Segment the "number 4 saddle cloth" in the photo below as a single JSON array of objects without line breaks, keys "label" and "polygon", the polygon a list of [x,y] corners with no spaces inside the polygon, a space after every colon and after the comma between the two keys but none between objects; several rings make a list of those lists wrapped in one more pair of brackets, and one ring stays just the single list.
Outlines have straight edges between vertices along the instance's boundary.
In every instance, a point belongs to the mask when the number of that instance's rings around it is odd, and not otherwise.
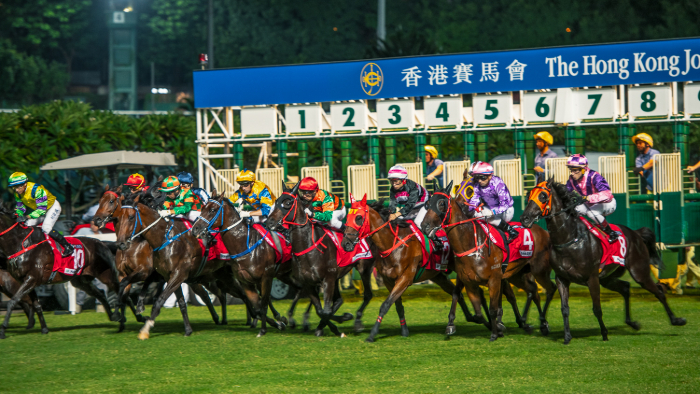
[{"label": "number 4 saddle cloth", "polygon": [[488,235],[492,242],[508,256],[508,260],[503,263],[510,262],[525,258],[532,258],[534,251],[534,241],[532,235],[531,230],[523,227],[520,222],[509,222],[512,227],[518,232],[518,237],[509,244],[506,241],[506,235],[501,231],[495,227],[481,220],[476,221]]},{"label": "number 4 saddle cloth", "polygon": [[72,237],[65,237],[66,241],[72,245],[74,249],[74,253],[68,257],[64,257],[61,255],[63,248],[55,242],[52,238],[45,234],[44,233],[45,238],[52,248],[54,256],[53,272],[57,272],[63,275],[72,276],[76,276],[81,275],[85,265],[85,253],[84,246],[78,238]]},{"label": "number 4 saddle cloth", "polygon": [[611,229],[619,232],[624,235],[619,236],[615,242],[610,243],[607,234],[603,233],[598,227],[592,224],[587,220],[580,216],[581,221],[585,224],[589,231],[600,240],[601,247],[603,248],[603,254],[601,259],[600,268],[602,268],[610,264],[617,264],[624,267],[627,251],[627,240],[622,231],[617,225],[610,224]]}]

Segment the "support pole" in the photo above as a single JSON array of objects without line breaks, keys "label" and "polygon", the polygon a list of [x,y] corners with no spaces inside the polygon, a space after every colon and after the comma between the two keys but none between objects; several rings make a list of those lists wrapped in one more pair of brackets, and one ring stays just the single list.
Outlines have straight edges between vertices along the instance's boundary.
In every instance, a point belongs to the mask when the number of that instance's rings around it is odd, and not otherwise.
[{"label": "support pole", "polygon": [[486,162],[488,161],[488,136],[487,132],[475,132],[475,142],[476,160]]},{"label": "support pole", "polygon": [[523,174],[527,173],[527,164],[525,148],[524,134],[524,130],[515,128],[513,130],[513,137],[515,148],[515,158],[521,158],[521,170]]},{"label": "support pole", "polygon": [[689,128],[687,122],[677,121],[673,123],[673,134],[674,152],[680,152],[681,168],[684,169],[688,164],[688,130]]},{"label": "support pole", "polygon": [[396,139],[393,137],[386,137],[385,140],[386,164],[386,169],[387,173],[390,168],[395,165],[396,161]]},{"label": "support pole", "polygon": [[347,169],[351,162],[351,158],[352,142],[350,138],[346,139],[341,139],[341,178],[345,185],[348,185],[348,178]]},{"label": "support pole", "polygon": [[634,168],[635,166],[636,149],[634,144],[632,144],[631,139],[636,128],[634,125],[623,123],[618,127],[619,152],[626,155],[626,161],[625,165],[628,170]]},{"label": "support pole", "polygon": [[301,173],[301,169],[307,166],[308,160],[308,143],[305,141],[298,141],[297,143],[298,159],[298,164],[299,170]]},{"label": "support pole", "polygon": [[415,138],[416,162],[422,162],[423,170],[423,176],[426,176],[427,167],[425,159],[425,153],[424,148],[426,140],[426,136],[423,134],[416,134],[414,138]]},{"label": "support pole", "polygon": [[464,158],[470,160],[472,163],[476,159],[475,154],[475,134],[473,130],[468,129],[464,131],[463,135],[464,145],[463,150],[464,148]]},{"label": "support pole", "polygon": [[243,153],[243,147],[242,142],[235,142],[234,144],[233,142],[234,154],[234,165],[238,166],[239,170],[243,170],[244,166]]},{"label": "support pole", "polygon": [[379,136],[370,136],[368,141],[369,153],[371,162],[375,164],[375,174],[376,178],[380,178],[380,159],[379,155],[380,151],[379,142]]},{"label": "support pole", "polygon": [[566,127],[565,132],[565,141],[566,151],[568,155],[579,154],[585,154],[585,128],[579,127]]},{"label": "support pole", "polygon": [[281,139],[277,141],[278,165],[283,168],[283,176],[285,181],[287,180],[288,170],[288,162],[287,158],[288,142]]},{"label": "support pole", "polygon": [[332,139],[322,139],[322,149],[323,163],[329,167],[329,176],[331,180],[334,179],[333,166],[333,148]]}]

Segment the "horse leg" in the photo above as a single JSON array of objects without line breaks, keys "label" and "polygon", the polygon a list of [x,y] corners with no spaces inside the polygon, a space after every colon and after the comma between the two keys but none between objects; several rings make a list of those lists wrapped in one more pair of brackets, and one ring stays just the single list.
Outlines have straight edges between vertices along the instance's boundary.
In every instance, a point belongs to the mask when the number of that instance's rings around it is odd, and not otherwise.
[{"label": "horse leg", "polygon": [[400,320],[401,330],[401,334],[404,338],[409,336],[409,331],[406,324],[404,309],[402,302],[402,298],[398,297],[395,303],[395,307]]},{"label": "horse leg", "polygon": [[193,331],[189,319],[187,309],[187,303],[185,299],[184,294],[182,290],[182,286],[180,286],[175,289],[175,292],[177,303],[183,317],[183,321],[185,332],[184,336],[187,337],[191,335]]},{"label": "horse leg", "polygon": [[371,288],[371,278],[373,265],[366,268],[360,273],[363,286],[364,290],[363,295],[363,301],[361,305],[356,312],[356,315],[354,323],[354,332],[359,333],[363,331],[364,327],[361,320],[365,309],[370,302],[373,297],[373,294]]},{"label": "horse leg", "polygon": [[[432,277],[432,281],[439,285],[444,291],[450,295],[454,296],[454,292],[455,286],[449,279],[446,274],[440,274],[433,278]],[[461,291],[457,295],[457,302],[460,306],[466,318],[467,322],[476,322],[476,320],[470,312],[462,294]]]},{"label": "horse leg", "polygon": [[[161,309],[168,298],[177,290],[180,291],[176,295],[179,302],[182,292],[180,287],[185,278],[184,275],[179,273],[171,274],[166,286],[156,300],[153,305],[151,314],[140,331],[138,337],[141,340],[147,340],[150,336],[150,329],[154,326],[155,320],[159,314]],[[186,302],[184,306],[180,306],[180,309],[183,314],[183,320],[187,319],[189,325],[186,308]],[[184,294],[181,299],[184,303]],[[185,332],[186,336],[192,333]]]},{"label": "horse leg", "polygon": [[572,338],[570,329],[569,320],[569,315],[570,313],[568,301],[569,297],[569,287],[570,283],[567,279],[562,278],[557,275],[555,279],[560,294],[561,302],[561,308],[564,326],[565,333],[564,340],[564,344],[569,344]]},{"label": "horse leg", "polygon": [[[507,281],[503,281],[504,293],[508,301],[512,306],[519,328],[524,329],[529,334],[533,332],[533,327],[527,324],[527,317],[529,309],[535,294],[537,294],[537,288],[535,284],[534,289],[527,284],[532,282],[527,282],[526,274],[524,275],[519,273],[512,277]],[[527,295],[527,300],[521,316],[520,317],[517,304],[517,300],[510,284],[511,283],[517,287],[525,290]]]},{"label": "horse leg", "polygon": [[490,342],[494,341],[499,337],[503,336],[503,332],[499,326],[498,316],[500,307],[500,302],[502,295],[502,291],[501,286],[502,282],[501,278],[496,275],[492,274],[489,280],[489,292],[490,296],[489,313],[491,324],[491,335]]},{"label": "horse leg", "polygon": [[[413,275],[405,275],[400,277],[390,290],[390,293],[386,300],[381,305],[378,317],[366,341],[369,342],[374,342],[375,338],[379,331],[379,328],[384,317],[392,305],[404,292],[412,283]],[[390,287],[389,285],[385,280],[385,286]]]},{"label": "horse leg", "polygon": [[[148,294],[148,289],[152,283],[160,279],[160,275],[154,270],[145,280],[139,293],[138,299],[136,307],[136,313],[141,316],[145,310],[145,300]],[[144,317],[144,321],[148,318]]]},{"label": "horse leg", "polygon": [[[317,293],[313,291],[308,291],[308,295],[310,299],[310,303],[309,307],[305,316],[308,316],[308,312],[312,305],[316,308],[317,315],[321,316],[322,308],[319,297]],[[328,321],[326,323],[334,334],[335,333],[338,332],[337,328],[332,322]],[[320,336],[318,331],[317,329],[316,336]],[[321,329],[320,334],[323,335],[323,331]],[[308,331],[308,327],[304,331]],[[308,325],[308,322],[305,323]]]},{"label": "horse leg", "polygon": [[491,330],[491,324],[487,313],[487,320],[482,313],[482,305],[487,308],[488,304],[485,299],[483,291],[479,285],[473,282],[463,283],[465,286],[467,294],[471,302],[475,312],[474,317],[474,322],[478,324],[482,324],[489,330]]},{"label": "horse leg", "polygon": [[120,314],[117,312],[113,314],[111,307],[105,293],[92,283],[93,277],[88,277],[79,276],[69,280],[74,286],[83,290],[88,294],[94,297],[105,307],[109,321],[116,321],[120,322],[120,330],[123,330],[123,323]]},{"label": "horse leg", "polygon": [[533,272],[533,275],[538,283],[546,290],[546,297],[544,306],[541,310],[537,301],[539,298],[539,294],[537,293],[536,303],[540,316],[540,333],[545,336],[549,334],[549,327],[546,318],[547,312],[551,302],[557,290],[556,285],[551,281],[549,269],[547,272]]},{"label": "horse leg", "polygon": [[629,282],[621,280],[617,278],[606,277],[600,281],[600,285],[610,290],[615,291],[622,295],[624,299],[625,309],[625,323],[634,329],[638,331],[641,327],[639,323],[631,320],[630,295],[630,286]]},{"label": "horse leg", "polygon": [[456,328],[454,322],[456,315],[456,311],[457,301],[465,285],[460,281],[462,280],[457,279],[456,284],[452,292],[452,301],[449,314],[448,315],[448,324],[446,330],[446,335],[449,336],[456,334]]},{"label": "horse leg", "polygon": [[287,317],[288,323],[290,328],[296,328],[296,322],[293,316],[295,308],[298,302],[302,297],[302,293],[301,289],[298,289],[292,302],[287,312]]},{"label": "horse leg", "polygon": [[[333,317],[333,311],[336,300],[335,298],[337,287],[335,286],[337,281],[335,277],[330,279],[326,278],[322,283],[321,288],[324,298],[323,309],[320,314],[317,312],[321,318],[321,320],[315,331],[316,336],[323,336],[323,329],[327,324],[334,334],[340,335],[340,332],[333,331],[332,326],[328,323],[331,317]],[[341,302],[342,304],[342,298],[340,298]]]},{"label": "horse leg", "polygon": [[[11,312],[16,304],[26,295],[30,292],[36,287],[38,280],[29,274],[25,279],[25,280],[20,286],[18,290],[8,302],[6,308],[7,312],[4,319],[2,326],[0,326],[0,339],[5,339],[6,337],[5,332],[9,325],[9,321],[12,314]],[[41,329],[43,334],[49,333],[47,328],[44,333],[44,328]]]},{"label": "horse leg", "polygon": [[650,273],[649,265],[646,262],[642,268],[634,267],[630,267],[629,270],[630,274],[636,282],[648,291],[655,295],[656,297],[663,305],[672,325],[677,326],[682,326],[686,324],[686,319],[681,317],[676,317],[668,305],[666,297],[664,293],[652,280]]},{"label": "horse leg", "polygon": [[218,325],[220,324],[218,315],[211,301],[209,294],[205,288],[201,284],[195,283],[197,284],[190,284],[190,287],[194,293],[200,297],[208,309],[215,324]]},{"label": "horse leg", "polygon": [[608,339],[607,335],[608,331],[605,325],[602,318],[602,310],[600,300],[600,286],[599,279],[598,275],[595,274],[590,276],[587,283],[592,300],[593,306],[593,312],[599,323],[603,340],[603,341],[607,341]]},{"label": "horse leg", "polygon": [[[310,326],[309,319],[311,309],[313,305],[314,304],[310,301],[303,315],[302,330],[304,332],[306,332],[310,330]],[[317,314],[320,309],[318,306],[316,306]],[[320,304],[320,299],[319,301],[319,306]]]},{"label": "horse leg", "polygon": [[[41,305],[38,297],[35,291],[33,290],[29,292],[29,297],[33,305],[33,308],[37,315],[39,319],[42,334],[48,334],[48,329],[44,317]],[[32,315],[32,326],[33,324],[33,312]]]}]

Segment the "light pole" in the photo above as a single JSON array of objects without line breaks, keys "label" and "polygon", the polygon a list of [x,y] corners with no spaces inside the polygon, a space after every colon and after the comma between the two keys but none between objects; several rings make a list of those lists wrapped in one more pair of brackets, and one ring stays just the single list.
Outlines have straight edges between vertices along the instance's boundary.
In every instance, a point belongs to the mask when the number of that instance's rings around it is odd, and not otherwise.
[{"label": "light pole", "polygon": [[209,0],[208,5],[208,49],[209,65],[209,69],[213,69],[215,60],[214,53],[214,9],[213,0]]},{"label": "light pole", "polygon": [[378,0],[378,11],[377,34],[377,44],[379,49],[384,49],[384,42],[386,39],[386,29],[385,25],[386,15],[386,5],[385,0]]}]

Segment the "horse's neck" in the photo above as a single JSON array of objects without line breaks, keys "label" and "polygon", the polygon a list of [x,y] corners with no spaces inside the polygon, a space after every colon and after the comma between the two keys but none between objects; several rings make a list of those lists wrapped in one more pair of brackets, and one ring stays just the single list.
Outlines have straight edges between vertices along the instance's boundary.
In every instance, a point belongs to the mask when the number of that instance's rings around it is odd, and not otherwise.
[{"label": "horse's neck", "polygon": [[[155,221],[160,221],[140,235],[155,249],[159,247],[164,243],[166,234],[171,225],[177,227],[175,222],[168,223],[158,217],[159,216],[149,208],[144,208],[138,212],[141,217],[142,226],[136,233],[143,231],[147,227],[151,225]],[[173,221],[177,219],[171,218],[169,219]],[[173,226],[173,231],[177,231],[176,230]]]},{"label": "horse's neck", "polygon": [[[27,228],[23,228],[19,225],[16,225],[13,229],[0,236],[0,249],[4,254],[8,256],[14,253],[24,238],[28,235],[31,230],[31,227]],[[9,219],[3,216],[0,220],[2,224],[0,232],[6,231],[15,224]],[[41,231],[37,232],[41,234]]]},{"label": "horse's neck", "polygon": [[[385,223],[379,214],[374,209],[370,209],[369,212],[370,228],[370,232],[374,232],[371,237],[370,237],[375,245],[381,250],[388,250],[393,246],[394,238],[395,237],[392,231],[389,227],[392,226],[391,223],[385,225]],[[376,232],[375,232],[380,226],[385,226]]]},{"label": "horse's neck", "polygon": [[[230,253],[236,254],[249,248],[246,242],[248,239],[248,234],[254,235],[258,231],[252,231],[246,226],[240,225],[243,223],[240,218],[235,219],[233,215],[234,208],[224,205],[224,210],[222,214],[224,215],[224,220],[220,230],[227,228],[232,225],[236,224],[236,222],[240,222],[238,225],[223,233],[221,237],[230,237],[233,241],[233,248],[228,248]],[[216,223],[213,224],[215,227]]]},{"label": "horse's neck", "polygon": [[[463,242],[465,243],[467,248],[477,246],[474,243],[474,234],[476,230],[478,238],[483,232],[479,232],[480,225],[479,225],[473,221],[462,225],[454,226],[447,231],[448,237],[452,233]],[[450,221],[450,224],[456,223],[470,219],[462,210],[457,200],[453,200],[451,209],[452,213],[452,217]]]},{"label": "horse's neck", "polygon": [[[547,218],[546,221],[550,236],[554,244],[562,244],[574,239],[577,235],[577,220],[569,213],[560,213],[562,214],[553,215]],[[563,202],[556,193],[557,192],[552,191],[552,204],[551,213],[559,213],[564,207]]]}]

